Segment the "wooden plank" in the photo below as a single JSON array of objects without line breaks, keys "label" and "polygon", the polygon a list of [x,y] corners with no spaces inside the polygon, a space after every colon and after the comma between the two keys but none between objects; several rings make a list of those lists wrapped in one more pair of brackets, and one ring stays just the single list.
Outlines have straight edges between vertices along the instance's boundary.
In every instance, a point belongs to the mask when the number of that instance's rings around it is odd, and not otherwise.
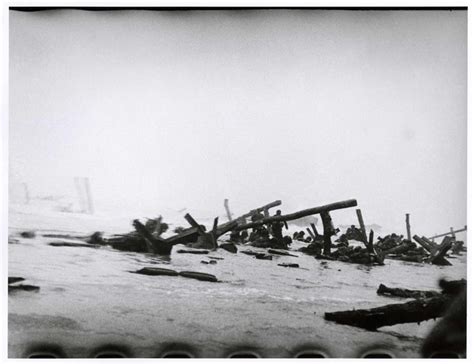
[{"label": "wooden plank", "polygon": [[313,231],[314,235],[314,237],[316,237],[320,236],[314,223],[311,223],[310,225]]},{"label": "wooden plank", "polygon": [[291,214],[275,216],[270,216],[272,217],[262,219],[258,221],[246,224],[240,225],[235,230],[241,230],[248,229],[271,223],[277,221],[289,221],[298,219],[306,216],[318,214],[325,212],[357,206],[357,202],[354,198],[350,200],[341,201],[330,204],[299,211]]}]

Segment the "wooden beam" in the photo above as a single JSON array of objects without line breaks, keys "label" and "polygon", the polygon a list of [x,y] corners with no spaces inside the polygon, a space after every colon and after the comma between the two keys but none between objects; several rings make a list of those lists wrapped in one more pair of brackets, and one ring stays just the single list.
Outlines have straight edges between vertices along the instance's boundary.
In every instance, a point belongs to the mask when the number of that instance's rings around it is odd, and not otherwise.
[{"label": "wooden beam", "polygon": [[441,234],[437,234],[429,238],[429,239],[433,239],[450,235],[452,236],[452,234],[462,232],[467,230],[467,225],[465,225],[464,228],[463,228],[456,230]]},{"label": "wooden beam", "polygon": [[362,213],[360,209],[356,209],[356,212],[360,228],[363,238],[365,244],[367,244],[368,240],[365,225],[363,219]]},{"label": "wooden beam", "polygon": [[334,233],[334,230],[331,217],[329,211],[324,211],[320,213],[320,215],[322,220],[323,228],[323,238],[324,236],[323,253],[324,255],[329,256],[331,252],[331,247],[332,243],[331,238]]},{"label": "wooden beam", "polygon": [[417,235],[413,235],[413,240],[419,244],[421,246],[431,255],[433,254],[434,250],[432,245],[428,243]]},{"label": "wooden beam", "polygon": [[437,244],[434,242],[430,240],[424,236],[422,236],[421,239],[427,243],[429,245],[430,245],[432,250],[437,250],[439,248],[438,244]]},{"label": "wooden beam", "polygon": [[251,223],[240,225],[235,230],[242,230],[256,227],[278,221],[289,221],[299,219],[299,218],[311,215],[320,214],[321,212],[325,212],[357,206],[357,202],[355,199],[351,199],[330,204],[299,211],[294,213],[285,215],[273,216],[256,221]]}]

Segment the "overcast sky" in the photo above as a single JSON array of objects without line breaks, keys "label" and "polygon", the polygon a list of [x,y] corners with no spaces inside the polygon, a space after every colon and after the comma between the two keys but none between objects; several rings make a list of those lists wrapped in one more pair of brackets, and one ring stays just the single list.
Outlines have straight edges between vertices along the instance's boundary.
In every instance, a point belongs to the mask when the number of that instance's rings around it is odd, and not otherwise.
[{"label": "overcast sky", "polygon": [[[356,197],[367,221],[403,230],[405,213],[410,211],[415,230],[427,235],[466,224],[467,37],[467,11],[391,11],[282,11],[158,12],[133,11],[109,12],[60,11],[26,13],[10,11],[10,183],[27,182],[33,193],[58,193],[73,186],[73,176],[89,176],[97,210],[111,201],[125,206],[192,208],[222,214],[222,199],[227,198],[236,214],[276,199],[282,199],[284,212]],[[356,222],[354,210],[334,213],[335,223]]]}]

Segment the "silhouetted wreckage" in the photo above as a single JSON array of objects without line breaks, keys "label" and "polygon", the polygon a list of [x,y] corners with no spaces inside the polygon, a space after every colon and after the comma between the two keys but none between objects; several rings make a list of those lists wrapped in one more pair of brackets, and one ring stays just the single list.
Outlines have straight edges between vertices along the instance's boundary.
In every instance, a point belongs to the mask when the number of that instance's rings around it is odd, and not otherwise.
[{"label": "silhouetted wreckage", "polygon": [[[385,258],[418,263],[427,263],[437,265],[451,265],[446,258],[448,251],[452,250],[453,254],[459,254],[466,250],[463,242],[455,240],[454,233],[463,229],[435,236],[444,238],[440,245],[423,236],[415,235],[411,238],[411,229],[408,213],[406,219],[408,239],[396,234],[379,237],[374,243],[374,231],[367,232],[361,210],[356,208],[358,226],[352,225],[332,242],[332,238],[341,231],[334,227],[331,211],[357,206],[357,200],[351,199],[283,215],[279,209],[272,215],[269,210],[282,204],[277,200],[234,218],[230,210],[228,200],[223,201],[229,221],[219,224],[218,216],[214,219],[212,227],[208,230],[188,213],[183,217],[191,227],[186,228],[180,227],[175,228],[173,236],[163,237],[170,226],[160,218],[148,219],[144,224],[137,219],[132,224],[135,230],[129,233],[104,237],[102,233],[97,232],[88,237],[75,237],[84,243],[62,242],[51,242],[52,246],[98,247],[106,245],[118,250],[166,255],[170,255],[174,245],[183,244],[189,249],[179,249],[176,253],[204,254],[217,249],[222,249],[232,253],[237,253],[239,244],[267,249],[268,253],[244,251],[241,253],[253,255],[256,259],[271,260],[273,255],[292,255],[283,253],[289,250],[293,240],[308,243],[298,251],[322,260],[335,260],[343,262],[368,265],[384,265]],[[313,222],[305,231],[294,232],[293,237],[285,234],[289,222],[311,216],[319,214],[324,228],[321,234]],[[229,232],[229,242],[219,242],[220,238]],[[60,237],[52,234],[44,236]]]},{"label": "silhouetted wreckage", "polygon": [[405,303],[387,305],[370,309],[363,309],[333,312],[325,312],[325,319],[331,321],[342,324],[359,327],[369,330],[375,330],[381,327],[405,323],[418,323],[425,320],[434,319],[442,316],[458,294],[464,290],[466,286],[466,280],[462,279],[457,281],[443,281],[440,286],[444,289],[440,292],[426,291],[428,292],[410,290],[397,288],[389,288],[381,284],[376,292],[381,295],[394,296],[405,298],[416,298]]}]

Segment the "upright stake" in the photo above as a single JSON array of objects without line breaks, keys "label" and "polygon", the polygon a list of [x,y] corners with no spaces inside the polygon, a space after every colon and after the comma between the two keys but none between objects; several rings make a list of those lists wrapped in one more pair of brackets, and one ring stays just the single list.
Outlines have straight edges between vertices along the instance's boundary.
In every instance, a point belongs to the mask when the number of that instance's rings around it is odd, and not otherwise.
[{"label": "upright stake", "polygon": [[368,242],[366,230],[362,215],[362,213],[360,209],[356,209],[356,211],[360,227],[364,240],[365,244],[366,243]]},{"label": "upright stake", "polygon": [[331,217],[328,211],[324,211],[320,213],[323,225],[324,247],[323,249],[324,255],[330,255],[331,251],[331,236],[333,235],[334,231],[334,230]]},{"label": "upright stake", "polygon": [[407,234],[407,238],[410,242],[412,240],[411,235],[411,231],[409,218],[410,214],[408,212],[406,215],[406,224]]},{"label": "upright stake", "polygon": [[224,202],[224,206],[226,211],[227,217],[229,221],[232,221],[232,215],[230,211],[228,203],[228,199],[225,199]]},{"label": "upright stake", "polygon": [[453,227],[450,227],[451,236],[455,239],[456,239],[456,235],[455,235]]}]

